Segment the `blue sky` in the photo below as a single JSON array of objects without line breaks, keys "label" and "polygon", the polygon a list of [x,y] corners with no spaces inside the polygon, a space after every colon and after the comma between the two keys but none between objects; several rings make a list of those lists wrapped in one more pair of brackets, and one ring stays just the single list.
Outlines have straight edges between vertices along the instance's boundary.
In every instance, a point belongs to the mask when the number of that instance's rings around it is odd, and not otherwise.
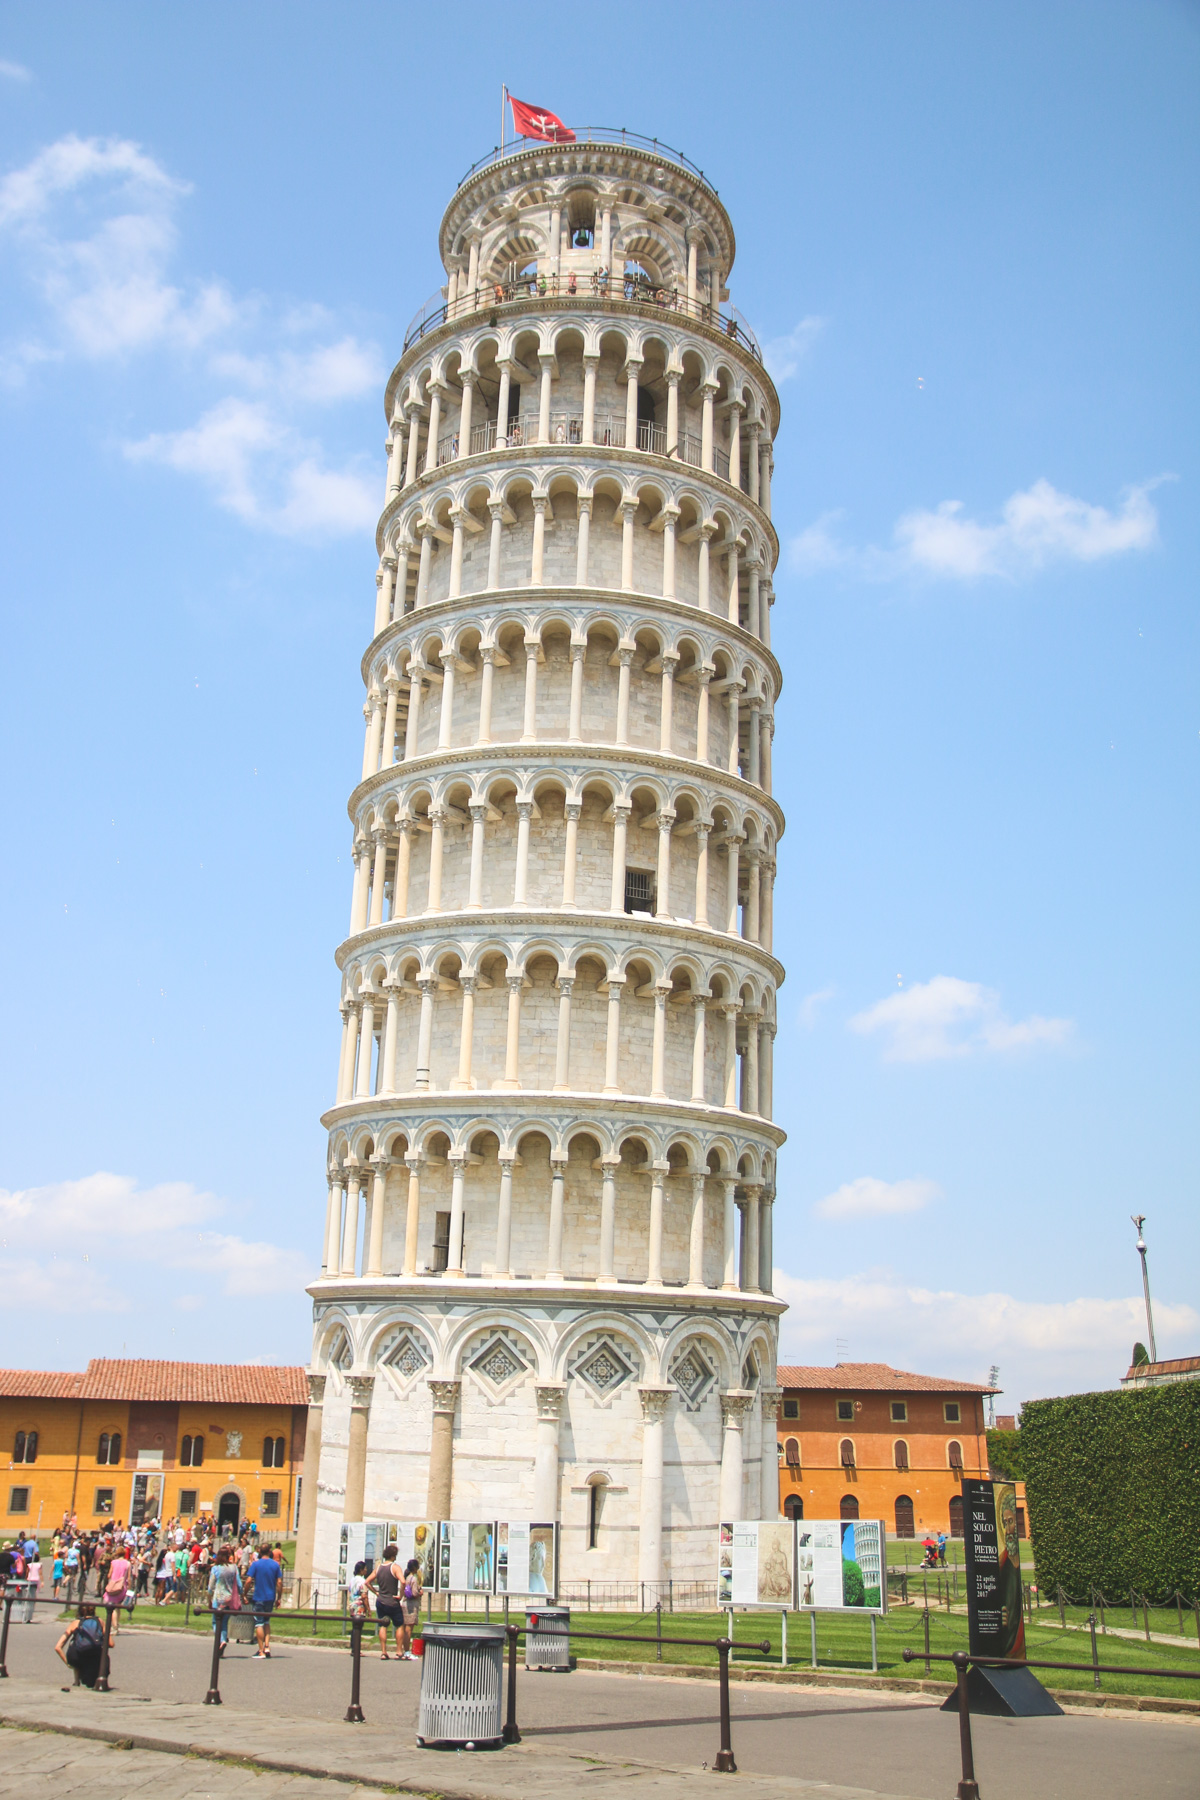
[{"label": "blue sky", "polygon": [[210,5],[200,11],[115,3],[6,6],[0,22],[0,437],[4,632],[0,1252],[6,1364],[70,1367],[93,1353],[303,1361],[324,1206],[322,1129],[338,1051],[334,948],[349,912],[346,800],[361,758],[359,657],[371,619],[383,443],[382,384],[409,318],[438,283],[436,224],[459,176],[497,138],[500,82],[573,123],[623,124],[681,146],[717,183],[739,233],[731,295],[768,347],[784,409],[773,494],[782,543],[773,631],[787,680],[774,765],[789,823],[777,893],[777,946],[788,968],[776,1061],[777,1114],[789,1131],[775,1237],[788,1357],[869,1359],[979,1379],[998,1363],[1008,1408],[1037,1394],[1115,1382],[1143,1325],[1130,1212],[1147,1213],[1161,1354],[1200,1350],[1196,1108],[1197,706],[1196,229],[1200,13],[1186,5],[610,5],[520,33],[492,7]]}]

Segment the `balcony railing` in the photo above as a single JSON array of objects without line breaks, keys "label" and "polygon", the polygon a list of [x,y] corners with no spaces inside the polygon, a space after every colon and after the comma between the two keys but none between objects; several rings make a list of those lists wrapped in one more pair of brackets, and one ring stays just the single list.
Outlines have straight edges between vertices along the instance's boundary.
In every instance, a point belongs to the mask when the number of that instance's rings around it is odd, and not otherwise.
[{"label": "balcony railing", "polygon": [[[620,128],[584,126],[574,128],[574,141],[576,145],[592,143],[622,145],[632,148],[646,150],[678,165],[697,178],[716,196],[718,190],[705,174],[685,154],[666,145],[656,138],[652,138]],[[502,147],[497,147],[473,164],[459,182],[460,187],[482,169],[508,158],[544,148],[561,149],[562,145],[544,145],[537,141],[517,138]]]},{"label": "balcony railing", "polygon": [[[511,420],[507,437],[497,435],[497,421],[490,420],[471,428],[469,455],[480,455],[499,447],[527,447],[539,444],[539,413],[530,410]],[[550,413],[548,444],[556,445],[584,445],[582,412],[561,411]],[[626,419],[624,413],[596,412],[593,425],[593,445],[603,447],[625,448],[626,442]],[[650,421],[638,421],[636,448],[641,452],[662,456],[668,455],[666,427]],[[686,431],[679,434],[675,459],[697,469],[702,468],[701,437]],[[453,429],[438,438],[438,468],[459,459],[459,433]],[[728,482],[731,462],[727,451],[713,445],[713,473]]]},{"label": "balcony railing", "polygon": [[555,275],[541,275],[477,285],[473,290],[461,290],[452,304],[447,302],[444,289],[438,289],[412,319],[404,337],[403,352],[449,319],[465,319],[478,313],[527,302],[531,299],[587,299],[607,307],[635,305],[683,315],[715,328],[761,363],[762,351],[754,332],[736,308],[715,306],[702,295],[691,301],[676,288],[657,287],[634,274],[611,281],[606,270],[596,269],[583,281],[573,273],[561,278]]}]

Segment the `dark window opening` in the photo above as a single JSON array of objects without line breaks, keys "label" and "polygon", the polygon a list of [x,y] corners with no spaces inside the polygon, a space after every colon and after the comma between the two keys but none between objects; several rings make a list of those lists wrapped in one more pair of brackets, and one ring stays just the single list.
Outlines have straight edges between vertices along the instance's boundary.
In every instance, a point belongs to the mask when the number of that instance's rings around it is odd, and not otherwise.
[{"label": "dark window opening", "polygon": [[198,1494],[198,1489],[180,1489],[178,1511],[181,1516],[193,1516],[197,1512]]},{"label": "dark window opening", "polygon": [[1022,1507],[1016,1507],[1018,1538],[1023,1540],[1026,1536],[1026,1520],[1025,1509]]},{"label": "dark window opening", "polygon": [[912,1498],[906,1495],[898,1495],[895,1501],[895,1530],[897,1538],[906,1539],[914,1539],[915,1533],[914,1504]]},{"label": "dark window opening", "polygon": [[799,1469],[801,1465],[800,1445],[797,1438],[789,1436],[785,1441],[785,1462],[789,1469]]},{"label": "dark window opening", "polygon": [[652,913],[654,908],[654,878],[650,871],[626,868],[625,875],[624,909],[627,915],[639,912]]},{"label": "dark window opening", "polygon": [[264,1517],[276,1518],[280,1516],[281,1508],[281,1490],[264,1490],[261,1496],[261,1510]]},{"label": "dark window opening", "polygon": [[785,1398],[783,1402],[783,1417],[788,1420],[798,1420],[800,1415],[800,1404],[798,1399],[789,1399]]},{"label": "dark window opening", "polygon": [[24,1514],[28,1512],[30,1491],[28,1486],[12,1486],[10,1492],[8,1510],[10,1514]]},{"label": "dark window opening", "polygon": [[957,1495],[951,1498],[949,1505],[949,1515],[950,1537],[960,1539],[964,1537],[964,1507],[962,1497]]},{"label": "dark window opening", "polygon": [[95,1495],[94,1514],[102,1516],[112,1516],[114,1509],[114,1500],[115,1490],[111,1488],[96,1488]]},{"label": "dark window opening", "polygon": [[907,1442],[899,1439],[894,1446],[894,1465],[897,1470],[909,1470],[909,1455]]},{"label": "dark window opening", "polygon": [[440,1212],[435,1213],[435,1223],[433,1245],[433,1258],[431,1266],[431,1272],[445,1271],[449,1265],[450,1227],[450,1212]]},{"label": "dark window opening", "polygon": [[184,1467],[199,1467],[203,1465],[204,1451],[204,1439],[202,1435],[184,1436],[181,1442],[180,1464]]},{"label": "dark window opening", "polygon": [[839,1421],[848,1422],[852,1421],[854,1416],[853,1402],[849,1400],[837,1400],[837,1417]]},{"label": "dark window opening", "polygon": [[109,1433],[105,1432],[100,1434],[98,1446],[97,1461],[100,1465],[117,1465],[121,1458],[121,1445],[122,1441],[120,1432]]},{"label": "dark window opening", "polygon": [[802,1520],[804,1516],[803,1499],[799,1496],[789,1496],[784,1502],[784,1515],[786,1519]]},{"label": "dark window opening", "polygon": [[840,1462],[842,1467],[851,1469],[855,1468],[855,1455],[854,1446],[851,1440],[843,1439],[840,1445]]},{"label": "dark window opening", "polygon": [[38,1431],[16,1432],[14,1443],[13,1462],[31,1464],[36,1461],[38,1445]]},{"label": "dark window opening", "polygon": [[605,1483],[597,1481],[590,1484],[588,1507],[588,1549],[598,1549],[599,1531],[604,1496]]},{"label": "dark window opening", "polygon": [[960,1405],[956,1402],[946,1402],[944,1408],[944,1414],[946,1422],[953,1423],[960,1422]]},{"label": "dark window opening", "polygon": [[844,1495],[840,1503],[840,1519],[845,1520],[857,1520],[860,1515],[858,1499],[852,1495]]},{"label": "dark window opening", "polygon": [[963,1455],[961,1443],[952,1439],[947,1446],[949,1468],[961,1472],[963,1468]]},{"label": "dark window opening", "polygon": [[905,1402],[901,1401],[893,1401],[891,1404],[891,1421],[900,1423],[907,1422],[907,1407]]}]

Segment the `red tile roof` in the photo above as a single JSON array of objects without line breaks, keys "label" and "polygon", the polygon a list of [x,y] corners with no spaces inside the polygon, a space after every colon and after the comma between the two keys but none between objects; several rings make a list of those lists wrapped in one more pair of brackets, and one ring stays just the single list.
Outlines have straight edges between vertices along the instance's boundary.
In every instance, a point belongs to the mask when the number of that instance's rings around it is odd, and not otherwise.
[{"label": "red tile roof", "polygon": [[1155,1376],[1184,1376],[1190,1373],[1200,1373],[1200,1355],[1131,1365],[1124,1380],[1129,1381],[1134,1379]]},{"label": "red tile roof", "polygon": [[832,1366],[778,1365],[777,1382],[779,1387],[846,1392],[857,1390],[901,1392],[935,1392],[985,1394],[999,1391],[974,1383],[924,1375],[895,1369],[883,1363],[842,1362]]},{"label": "red tile roof", "polygon": [[307,1406],[308,1394],[305,1371],[301,1367],[170,1362],[145,1359],[90,1359],[86,1374],[0,1370],[0,1396],[99,1400]]}]

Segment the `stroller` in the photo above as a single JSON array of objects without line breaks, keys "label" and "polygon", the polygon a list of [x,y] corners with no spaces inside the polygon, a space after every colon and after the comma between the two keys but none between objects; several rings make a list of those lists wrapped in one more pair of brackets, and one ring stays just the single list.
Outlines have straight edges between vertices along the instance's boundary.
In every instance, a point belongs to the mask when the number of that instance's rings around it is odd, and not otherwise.
[{"label": "stroller", "polygon": [[931,1538],[927,1538],[923,1542],[922,1546],[924,1553],[924,1558],[919,1568],[925,1570],[938,1568],[938,1547],[936,1541]]}]

